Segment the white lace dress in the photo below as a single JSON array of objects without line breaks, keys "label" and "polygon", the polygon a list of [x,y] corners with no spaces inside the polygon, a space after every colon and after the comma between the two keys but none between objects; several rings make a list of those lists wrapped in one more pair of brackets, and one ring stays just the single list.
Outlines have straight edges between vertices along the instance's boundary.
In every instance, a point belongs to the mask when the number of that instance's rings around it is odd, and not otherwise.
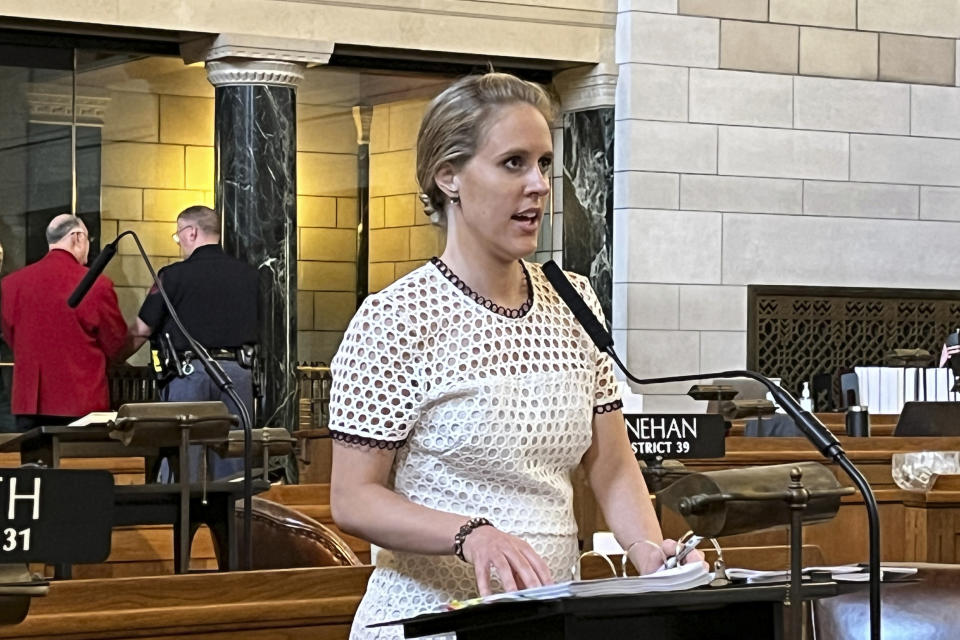
[{"label": "white lace dress", "polygon": [[[609,356],[599,353],[535,263],[523,263],[531,295],[520,309],[503,309],[475,294],[436,257],[382,291],[367,298],[352,321],[332,365],[333,381],[330,405],[330,428],[336,440],[397,451],[392,475],[393,489],[414,503],[468,517],[484,516],[500,529],[523,538],[545,559],[556,580],[565,580],[578,555],[570,476],[591,443],[593,413],[616,410],[621,406]],[[453,555],[447,556],[431,556],[382,550],[354,622],[351,639],[402,638],[402,626],[366,630],[366,625],[428,612],[451,600],[478,596],[473,568]],[[567,275],[599,316],[599,304],[585,277]]]}]

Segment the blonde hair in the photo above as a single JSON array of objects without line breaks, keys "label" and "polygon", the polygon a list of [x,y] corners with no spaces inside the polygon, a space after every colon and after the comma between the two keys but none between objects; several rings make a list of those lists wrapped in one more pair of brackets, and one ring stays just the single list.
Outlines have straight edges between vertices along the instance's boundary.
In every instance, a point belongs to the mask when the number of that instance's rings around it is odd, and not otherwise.
[{"label": "blonde hair", "polygon": [[430,102],[424,115],[418,135],[416,175],[422,194],[420,198],[428,215],[437,213],[443,216],[448,198],[435,182],[436,173],[447,164],[459,169],[474,156],[482,136],[500,106],[525,102],[537,108],[549,124],[554,119],[554,103],[541,86],[505,73],[490,72],[485,74],[467,76],[456,81]]}]

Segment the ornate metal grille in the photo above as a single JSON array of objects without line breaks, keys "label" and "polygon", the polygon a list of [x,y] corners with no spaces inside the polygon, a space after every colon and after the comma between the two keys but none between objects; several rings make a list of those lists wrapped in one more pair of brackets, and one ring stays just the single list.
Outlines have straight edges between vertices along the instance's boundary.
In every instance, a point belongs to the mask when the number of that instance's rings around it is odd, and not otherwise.
[{"label": "ornate metal grille", "polygon": [[748,319],[747,366],[766,375],[781,378],[783,387],[792,392],[799,392],[804,381],[809,381],[818,373],[836,374],[840,369],[851,369],[856,366],[877,366],[887,364],[884,357],[894,349],[925,349],[938,358],[945,336],[960,327],[960,292],[935,290],[867,289],[832,287],[794,287],[750,285],[748,289]]}]

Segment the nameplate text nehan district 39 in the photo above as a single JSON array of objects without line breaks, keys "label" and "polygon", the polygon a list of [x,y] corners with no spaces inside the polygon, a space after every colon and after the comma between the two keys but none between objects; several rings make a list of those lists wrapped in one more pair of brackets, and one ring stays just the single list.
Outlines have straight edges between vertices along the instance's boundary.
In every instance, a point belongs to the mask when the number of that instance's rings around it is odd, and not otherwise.
[{"label": "nameplate text nehan district 39", "polygon": [[629,439],[636,458],[643,460],[723,457],[725,453],[725,428],[722,416],[715,414],[624,414]]}]

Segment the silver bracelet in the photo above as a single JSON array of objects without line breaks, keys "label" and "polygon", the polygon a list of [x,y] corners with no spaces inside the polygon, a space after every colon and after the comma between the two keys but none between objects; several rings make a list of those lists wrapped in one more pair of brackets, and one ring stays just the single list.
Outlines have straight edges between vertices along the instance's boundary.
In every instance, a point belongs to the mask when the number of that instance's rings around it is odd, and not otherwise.
[{"label": "silver bracelet", "polygon": [[661,555],[662,559],[662,565],[666,566],[667,558],[666,554],[662,548],[662,545],[648,539],[641,539],[633,542],[625,549],[621,559],[621,569],[623,578],[627,576],[627,563],[630,550],[638,544],[645,543],[657,549]]}]

